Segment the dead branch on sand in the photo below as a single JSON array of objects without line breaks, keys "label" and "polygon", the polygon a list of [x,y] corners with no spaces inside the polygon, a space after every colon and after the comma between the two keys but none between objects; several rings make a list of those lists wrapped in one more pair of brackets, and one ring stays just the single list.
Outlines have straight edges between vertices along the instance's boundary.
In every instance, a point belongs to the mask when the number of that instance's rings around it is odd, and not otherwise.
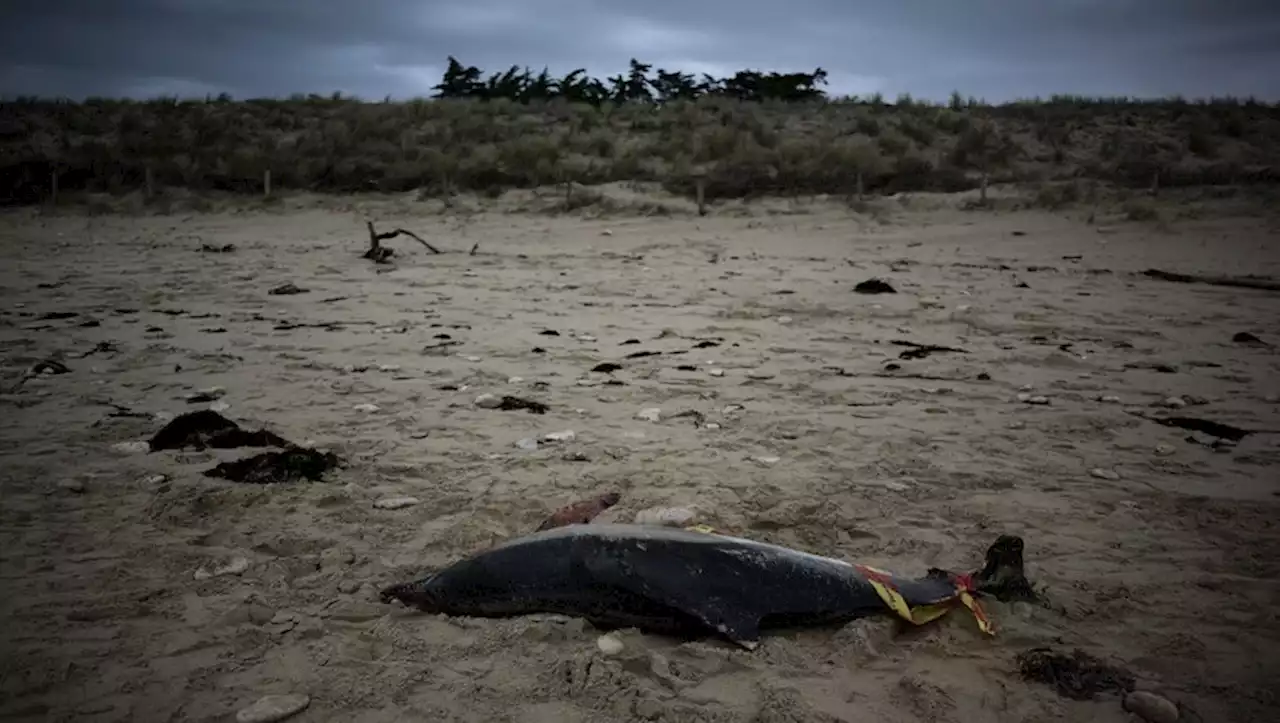
[{"label": "dead branch on sand", "polygon": [[404,235],[412,238],[420,243],[434,254],[441,254],[442,252],[416,234],[403,228],[397,228],[391,231],[382,233],[377,233],[373,221],[367,221],[370,243],[369,249],[361,257],[369,259],[377,263],[385,263],[395,251],[391,248],[382,246],[382,242]]},{"label": "dead branch on sand", "polygon": [[1180,283],[1197,283],[1228,287],[1247,288],[1271,291],[1280,291],[1280,281],[1264,277],[1246,276],[1222,276],[1181,274],[1155,269],[1147,269],[1141,275],[1161,280]]}]

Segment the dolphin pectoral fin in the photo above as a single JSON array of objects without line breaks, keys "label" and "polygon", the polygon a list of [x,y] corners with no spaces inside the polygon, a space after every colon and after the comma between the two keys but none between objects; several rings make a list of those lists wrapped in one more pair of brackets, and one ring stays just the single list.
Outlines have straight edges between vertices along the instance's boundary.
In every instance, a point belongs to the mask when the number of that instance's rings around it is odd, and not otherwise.
[{"label": "dolphin pectoral fin", "polygon": [[761,615],[749,602],[719,594],[723,592],[707,585],[705,576],[682,565],[673,565],[670,559],[654,558],[639,551],[614,549],[608,556],[586,561],[587,568],[599,583],[621,589],[686,616],[706,628],[708,632],[720,635],[748,650],[753,650],[758,646]]}]

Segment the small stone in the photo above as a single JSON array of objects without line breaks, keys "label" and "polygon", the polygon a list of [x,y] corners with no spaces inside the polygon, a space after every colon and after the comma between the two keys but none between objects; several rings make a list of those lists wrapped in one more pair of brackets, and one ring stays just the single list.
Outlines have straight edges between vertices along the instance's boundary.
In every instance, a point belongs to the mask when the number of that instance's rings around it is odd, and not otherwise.
[{"label": "small stone", "polygon": [[771,373],[759,370],[753,370],[746,372],[747,378],[755,380],[766,380],[774,378],[775,375]]},{"label": "small stone", "polygon": [[893,481],[884,481],[884,486],[888,489],[899,492],[904,492],[910,489],[909,485],[901,482]]},{"label": "small stone", "polygon": [[475,406],[484,409],[496,409],[502,405],[502,399],[496,395],[486,393],[476,397],[474,401]]},{"label": "small stone", "polygon": [[709,370],[709,374],[714,377],[723,377],[725,373],[724,369],[715,368]]},{"label": "small stone", "polygon": [[708,423],[704,425],[704,428],[710,430],[718,430],[722,427],[720,424],[712,422],[713,423]]},{"label": "small stone", "polygon": [[1007,425],[1007,429],[1014,430],[1021,430],[1026,428],[1026,423],[1022,421],[1015,421],[1011,422]]},{"label": "small stone", "polygon": [[406,496],[404,497],[392,497],[379,500],[373,503],[373,506],[378,509],[389,510],[396,510],[416,505],[420,503],[420,499],[413,497]]},{"label": "small stone", "polygon": [[783,324],[787,324],[793,321],[792,317],[783,315],[776,318],[777,323]]},{"label": "small stone", "polygon": [[290,694],[286,695],[270,695],[262,697],[249,706],[238,711],[236,715],[236,723],[273,723],[284,720],[302,711],[308,707],[310,702],[309,696],[302,694]]},{"label": "small stone", "polygon": [[59,488],[75,494],[81,494],[86,490],[83,482],[79,480],[64,480],[58,483]]},{"label": "small stone", "polygon": [[656,423],[661,419],[661,412],[660,408],[645,408],[638,412],[635,416],[637,419]]},{"label": "small stone", "polygon": [[595,336],[588,334],[577,335],[576,338],[577,340],[587,342],[593,342],[597,340]]},{"label": "small stone", "polygon": [[507,381],[508,384],[518,384],[523,382],[524,378],[517,376],[510,376]]},{"label": "small stone", "polygon": [[340,593],[345,594],[353,594],[359,589],[360,583],[355,580],[343,580],[338,583],[337,588]]},{"label": "small stone", "polygon": [[1113,395],[1102,395],[1097,397],[1097,401],[1105,403],[1121,403],[1121,398],[1117,396]]},{"label": "small stone", "polygon": [[576,382],[577,386],[587,387],[591,387],[598,386],[600,382],[595,379],[583,378],[585,379],[578,379]]},{"label": "small stone", "polygon": [[611,236],[613,235],[613,231],[609,229],[605,229],[601,231],[601,235],[604,236]]},{"label": "small stone", "polygon": [[1116,471],[1100,468],[1095,468],[1090,470],[1090,475],[1096,478],[1111,481],[1117,481],[1121,479],[1121,477]]},{"label": "small stone", "polygon": [[721,410],[723,415],[730,415],[745,410],[744,406],[736,404],[731,404],[726,406]]},{"label": "small stone", "polygon": [[379,411],[380,408],[376,405],[368,403],[354,405],[354,411],[364,413],[371,413]]},{"label": "small stone", "polygon": [[135,454],[148,452],[150,449],[149,441],[141,440],[139,441],[120,442],[112,445],[112,449],[117,452],[127,454]]},{"label": "small stone", "polygon": [[776,456],[757,456],[753,458],[758,463],[766,465],[772,465],[782,460],[781,458]]},{"label": "small stone", "polygon": [[473,362],[477,362],[482,361],[480,357],[472,355],[473,356],[467,356],[463,357],[466,361]]},{"label": "small stone", "polygon": [[1175,447],[1166,443],[1161,443],[1156,445],[1154,452],[1159,456],[1168,456],[1173,455],[1176,451]]},{"label": "small stone", "polygon": [[1150,723],[1174,723],[1180,719],[1180,713],[1176,705],[1164,697],[1145,691],[1136,691],[1125,695],[1122,706],[1125,711],[1132,713]]},{"label": "small stone", "polygon": [[543,440],[549,443],[565,443],[574,441],[576,438],[576,433],[572,430],[564,430],[564,431],[548,433],[543,436]]},{"label": "small stone", "polygon": [[634,520],[635,524],[644,525],[652,525],[674,527],[684,527],[690,525],[696,517],[695,511],[687,507],[656,507],[642,510],[636,513]]},{"label": "small stone", "polygon": [[230,407],[229,403],[222,401],[215,401],[209,405],[208,410],[216,412],[222,412],[228,410]]},{"label": "small stone", "polygon": [[383,364],[378,366],[379,371],[388,373],[400,371],[401,367],[400,365],[392,364]]},{"label": "small stone", "polygon": [[1020,387],[1019,391],[1024,392],[1031,392],[1034,387],[1029,384],[1025,384]]},{"label": "small stone", "polygon": [[158,474],[147,477],[143,480],[143,484],[150,486],[154,486],[162,484],[169,480],[169,476],[162,474]]},{"label": "small stone", "polygon": [[1170,396],[1157,403],[1158,406],[1171,409],[1180,409],[1187,406],[1187,402],[1182,397],[1174,396]]},{"label": "small stone", "polygon": [[191,403],[211,402],[225,396],[225,388],[215,386],[199,390],[187,396],[185,400]]},{"label": "small stone", "polygon": [[607,656],[611,657],[619,655],[624,649],[624,643],[613,634],[606,634],[597,638],[596,644],[601,653]]},{"label": "small stone", "polygon": [[195,580],[203,580],[215,577],[227,575],[238,575],[242,574],[248,570],[250,566],[249,560],[243,557],[237,557],[229,561],[226,565],[209,570],[203,567],[196,570],[193,576]]},{"label": "small stone", "polygon": [[533,438],[525,438],[518,440],[515,444],[516,447],[523,450],[534,450],[538,449],[538,441]]},{"label": "small stone", "polygon": [[1040,395],[1032,395],[1024,393],[1019,393],[1016,398],[1020,402],[1033,405],[1047,405],[1050,403],[1047,397]]}]

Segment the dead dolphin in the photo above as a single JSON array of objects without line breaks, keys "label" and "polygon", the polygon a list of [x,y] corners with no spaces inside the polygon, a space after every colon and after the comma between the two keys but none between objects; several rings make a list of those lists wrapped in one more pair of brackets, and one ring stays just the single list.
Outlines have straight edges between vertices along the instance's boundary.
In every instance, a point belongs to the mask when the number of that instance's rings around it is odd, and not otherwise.
[{"label": "dead dolphin", "polygon": [[956,602],[962,591],[1005,598],[1034,596],[1022,572],[1022,539],[1003,535],[988,550],[985,568],[969,576],[933,569],[920,579],[901,578],[885,572],[779,546],[729,536],[646,525],[592,524],[557,528],[510,540],[419,580],[389,587],[380,592],[383,603],[395,600],[427,612],[476,617],[504,617],[535,613],[552,613],[584,618],[601,628],[635,627],[648,632],[693,637],[717,634],[750,650],[757,646],[761,628],[836,623],[893,610],[883,589],[888,586],[910,609]]}]

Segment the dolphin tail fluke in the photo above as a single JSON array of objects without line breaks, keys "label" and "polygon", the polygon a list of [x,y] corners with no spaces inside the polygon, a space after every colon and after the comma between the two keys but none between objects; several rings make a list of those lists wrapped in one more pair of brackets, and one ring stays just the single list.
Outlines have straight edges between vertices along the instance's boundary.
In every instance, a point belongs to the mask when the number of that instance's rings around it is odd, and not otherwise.
[{"label": "dolphin tail fluke", "polygon": [[983,568],[972,576],[974,588],[979,593],[990,595],[1002,601],[1037,601],[1038,597],[1025,575],[1024,562],[1024,544],[1022,538],[1012,535],[1001,535],[988,549]]}]

